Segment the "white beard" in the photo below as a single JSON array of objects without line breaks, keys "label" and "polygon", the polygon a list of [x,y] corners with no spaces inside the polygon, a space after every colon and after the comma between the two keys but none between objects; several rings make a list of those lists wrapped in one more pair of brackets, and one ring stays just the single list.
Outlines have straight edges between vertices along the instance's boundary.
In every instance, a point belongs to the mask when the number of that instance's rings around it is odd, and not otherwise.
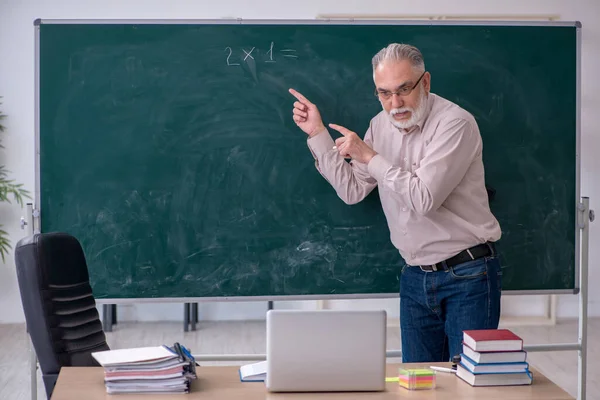
[{"label": "white beard", "polygon": [[[419,88],[419,99],[418,104],[416,109],[406,107],[391,109],[388,115],[391,122],[394,126],[398,128],[407,130],[415,126],[422,120],[425,115],[427,108],[427,96],[424,91],[422,85]],[[411,112],[411,117],[407,120],[403,120],[399,121],[394,118],[394,115],[398,113],[403,113],[404,112]]]}]

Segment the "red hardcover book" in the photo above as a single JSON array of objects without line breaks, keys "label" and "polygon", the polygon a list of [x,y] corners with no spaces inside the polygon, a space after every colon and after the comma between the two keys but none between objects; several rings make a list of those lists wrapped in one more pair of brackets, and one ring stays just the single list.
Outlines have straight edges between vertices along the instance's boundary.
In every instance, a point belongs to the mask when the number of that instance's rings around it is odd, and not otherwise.
[{"label": "red hardcover book", "polygon": [[478,352],[518,351],[523,350],[523,340],[518,336],[508,329],[491,329],[489,330],[467,330],[463,331],[463,342],[472,349]]}]

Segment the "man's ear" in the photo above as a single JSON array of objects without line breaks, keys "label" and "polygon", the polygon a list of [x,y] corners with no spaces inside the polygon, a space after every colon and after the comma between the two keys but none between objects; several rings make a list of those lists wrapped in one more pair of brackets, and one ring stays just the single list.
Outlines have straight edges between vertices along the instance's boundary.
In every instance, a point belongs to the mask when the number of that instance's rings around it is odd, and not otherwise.
[{"label": "man's ear", "polygon": [[424,77],[423,75],[424,87],[427,93],[430,93],[431,85],[431,75],[429,72],[425,72],[425,73]]}]

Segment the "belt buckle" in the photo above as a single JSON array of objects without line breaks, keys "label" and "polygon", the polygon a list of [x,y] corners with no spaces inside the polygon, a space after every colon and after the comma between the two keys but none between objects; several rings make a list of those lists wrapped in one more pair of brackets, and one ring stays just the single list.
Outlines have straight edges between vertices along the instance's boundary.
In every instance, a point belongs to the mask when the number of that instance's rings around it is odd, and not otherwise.
[{"label": "belt buckle", "polygon": [[431,269],[424,269],[422,265],[419,265],[419,268],[424,272],[433,272],[431,271],[437,272],[438,270],[437,266],[436,264],[428,265],[428,267],[431,267]]}]

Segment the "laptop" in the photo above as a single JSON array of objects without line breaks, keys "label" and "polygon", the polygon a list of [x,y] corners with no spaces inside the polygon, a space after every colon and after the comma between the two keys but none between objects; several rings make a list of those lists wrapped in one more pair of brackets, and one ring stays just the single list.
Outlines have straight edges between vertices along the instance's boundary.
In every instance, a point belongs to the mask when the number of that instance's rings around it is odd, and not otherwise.
[{"label": "laptop", "polygon": [[381,391],[385,389],[386,355],[386,312],[382,310],[365,311],[351,310],[268,310],[267,315],[267,371],[265,384],[269,392],[320,392],[343,391]]}]

